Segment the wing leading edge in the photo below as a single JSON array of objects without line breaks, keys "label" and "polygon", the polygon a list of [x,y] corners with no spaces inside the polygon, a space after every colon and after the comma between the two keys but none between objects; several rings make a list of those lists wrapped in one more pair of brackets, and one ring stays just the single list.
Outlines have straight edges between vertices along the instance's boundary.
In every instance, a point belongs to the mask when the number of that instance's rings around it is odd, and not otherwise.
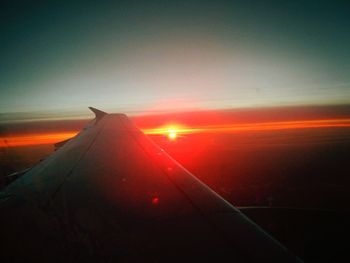
[{"label": "wing leading edge", "polygon": [[22,258],[28,261],[52,261],[56,262],[69,261],[144,261],[215,260],[231,259],[237,262],[299,262],[301,261],[229,203],[196,178],[149,139],[123,114],[108,114],[92,108],[96,117],[83,131],[63,145],[47,159],[39,164],[6,188],[0,197],[1,224],[0,229],[4,241],[4,257],[10,261],[17,261]]}]

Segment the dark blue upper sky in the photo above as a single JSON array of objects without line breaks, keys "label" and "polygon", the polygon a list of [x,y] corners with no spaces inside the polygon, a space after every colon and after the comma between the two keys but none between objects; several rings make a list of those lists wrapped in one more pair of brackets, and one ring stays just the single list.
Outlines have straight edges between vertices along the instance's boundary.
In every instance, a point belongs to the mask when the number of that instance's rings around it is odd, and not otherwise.
[{"label": "dark blue upper sky", "polygon": [[339,1],[142,1],[117,1],[110,3],[102,1],[60,2],[44,2],[12,1],[1,6],[0,65],[0,112],[60,110],[80,110],[92,105],[106,109],[117,109],[125,111],[144,110],[167,110],[183,108],[217,108],[298,104],[313,104],[346,103],[350,102],[350,28],[349,3]]}]

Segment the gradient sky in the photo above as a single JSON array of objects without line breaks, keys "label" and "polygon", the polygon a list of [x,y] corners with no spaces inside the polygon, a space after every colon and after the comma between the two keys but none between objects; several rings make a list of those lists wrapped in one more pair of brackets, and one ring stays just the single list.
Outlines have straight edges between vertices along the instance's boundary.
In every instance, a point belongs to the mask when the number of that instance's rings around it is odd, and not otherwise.
[{"label": "gradient sky", "polygon": [[76,2],[68,1],[33,3],[15,1],[1,6],[0,25],[0,113],[43,111],[84,111],[88,105],[106,110],[118,110],[126,112],[189,109],[229,108],[263,106],[313,104],[338,104],[350,102],[350,5],[348,1],[171,1],[140,1],[116,1],[112,4],[102,1],[91,2],[87,1]]}]

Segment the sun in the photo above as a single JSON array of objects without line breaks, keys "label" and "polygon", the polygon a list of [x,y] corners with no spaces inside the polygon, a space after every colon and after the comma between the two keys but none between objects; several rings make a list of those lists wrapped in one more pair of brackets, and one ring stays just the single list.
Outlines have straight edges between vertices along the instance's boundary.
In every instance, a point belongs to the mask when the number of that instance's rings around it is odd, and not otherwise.
[{"label": "sun", "polygon": [[169,140],[175,140],[177,136],[177,131],[174,129],[168,129],[167,134]]}]

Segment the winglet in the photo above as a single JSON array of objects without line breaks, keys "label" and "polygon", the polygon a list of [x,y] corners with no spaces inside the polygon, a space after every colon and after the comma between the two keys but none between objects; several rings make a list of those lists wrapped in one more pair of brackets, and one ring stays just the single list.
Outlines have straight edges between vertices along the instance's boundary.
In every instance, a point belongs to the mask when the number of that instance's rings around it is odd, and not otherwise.
[{"label": "winglet", "polygon": [[106,115],[109,114],[105,112],[92,107],[89,107],[89,108],[95,115],[96,120],[100,120],[101,119]]}]

